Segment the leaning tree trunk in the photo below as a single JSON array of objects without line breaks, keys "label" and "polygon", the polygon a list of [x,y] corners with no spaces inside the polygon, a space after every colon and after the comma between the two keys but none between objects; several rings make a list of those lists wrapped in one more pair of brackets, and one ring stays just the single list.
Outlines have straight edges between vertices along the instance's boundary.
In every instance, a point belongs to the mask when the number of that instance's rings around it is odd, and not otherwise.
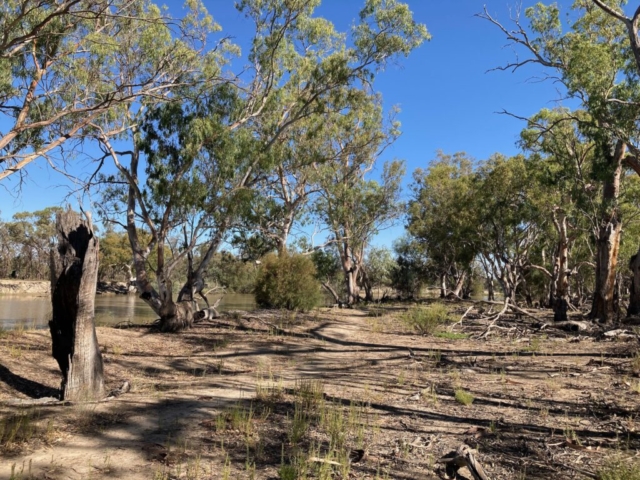
[{"label": "leaning tree trunk", "polygon": [[466,277],[466,272],[463,271],[457,278],[456,280],[456,284],[453,291],[451,292],[457,297],[461,297],[461,294],[465,283]]},{"label": "leaning tree trunk", "polygon": [[335,301],[336,304],[341,307],[345,302],[342,301],[336,291],[330,284],[328,280],[321,283],[325,290],[330,293]]},{"label": "leaning tree trunk", "polygon": [[622,225],[617,201],[620,189],[620,179],[622,171],[622,163],[626,150],[626,145],[618,140],[613,156],[608,155],[609,164],[614,167],[611,177],[604,183],[602,204],[605,211],[596,235],[596,256],[595,289],[590,317],[603,323],[612,321],[617,312],[614,295],[615,286],[616,266],[618,257]]},{"label": "leaning tree trunk", "polygon": [[57,252],[51,249],[51,284],[52,318],[49,323],[52,339],[52,352],[63,374],[62,389],[62,399],[74,401],[96,400],[104,396],[103,365],[95,331],[94,308],[98,269],[99,242],[94,233],[90,220],[82,220],[77,213],[68,210],[57,215],[56,228],[58,239]]}]

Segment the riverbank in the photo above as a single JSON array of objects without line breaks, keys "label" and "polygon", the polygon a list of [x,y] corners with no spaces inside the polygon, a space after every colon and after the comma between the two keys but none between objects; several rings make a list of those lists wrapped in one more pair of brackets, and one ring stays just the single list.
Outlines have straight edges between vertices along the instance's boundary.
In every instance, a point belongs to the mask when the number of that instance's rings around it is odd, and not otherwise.
[{"label": "riverbank", "polygon": [[50,295],[50,281],[30,280],[6,279],[0,279],[0,294],[13,295],[47,296]]},{"label": "riverbank", "polygon": [[[41,296],[50,296],[50,281],[46,280],[33,280],[11,279],[0,279],[0,295],[18,295]],[[98,282],[97,287],[97,294],[103,294],[107,293],[120,294],[135,293],[135,289],[123,282]]]},{"label": "riverbank", "polygon": [[439,459],[464,443],[478,450],[477,457],[492,480],[590,478],[612,459],[628,459],[640,445],[640,423],[636,417],[640,367],[636,340],[601,341],[578,332],[569,333],[549,328],[543,330],[525,318],[503,315],[487,337],[488,320],[467,304],[446,303],[456,317],[466,315],[462,323],[437,335],[416,335],[400,320],[408,305],[381,305],[369,310],[319,309],[305,315],[270,311],[234,312],[179,334],[160,333],[147,328],[97,328],[98,342],[103,353],[108,390],[117,389],[127,380],[132,390],[110,401],[85,405],[19,406],[14,400],[56,395],[61,378],[51,354],[48,332],[24,330],[0,334],[0,478],[11,478],[86,479],[256,479],[331,478],[372,479],[447,478]]}]

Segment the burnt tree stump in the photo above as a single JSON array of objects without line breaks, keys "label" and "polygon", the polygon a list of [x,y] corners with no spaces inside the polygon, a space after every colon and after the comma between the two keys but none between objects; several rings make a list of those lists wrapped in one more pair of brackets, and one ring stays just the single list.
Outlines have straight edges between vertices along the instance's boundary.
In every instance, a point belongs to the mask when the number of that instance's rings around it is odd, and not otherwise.
[{"label": "burnt tree stump", "polygon": [[104,396],[103,364],[95,330],[94,311],[98,269],[99,242],[93,231],[90,219],[84,220],[70,209],[56,215],[57,248],[51,248],[51,284],[52,318],[49,324],[52,340],[52,353],[60,368],[63,376],[61,391],[63,400],[78,401],[96,400]]}]

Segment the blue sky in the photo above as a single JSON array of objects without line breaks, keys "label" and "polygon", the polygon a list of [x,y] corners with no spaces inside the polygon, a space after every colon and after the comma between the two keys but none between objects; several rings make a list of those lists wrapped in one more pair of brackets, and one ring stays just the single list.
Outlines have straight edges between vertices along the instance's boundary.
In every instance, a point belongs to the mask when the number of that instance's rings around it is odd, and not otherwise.
[{"label": "blue sky", "polygon": [[[386,159],[398,158],[406,160],[405,194],[415,168],[424,168],[440,149],[447,153],[462,151],[481,161],[496,151],[509,155],[519,152],[516,143],[523,123],[513,118],[497,113],[504,109],[521,116],[530,116],[542,108],[557,106],[562,95],[554,84],[535,81],[541,70],[531,65],[515,73],[488,70],[514,60],[514,49],[505,46],[506,42],[501,32],[488,22],[475,17],[485,4],[493,16],[508,24],[510,2],[503,0],[476,1],[472,0],[405,0],[410,6],[416,20],[427,25],[433,39],[379,75],[375,84],[384,97],[385,107],[399,106],[402,135],[394,145],[385,152],[380,164]],[[34,210],[62,203],[69,191],[62,176],[48,168],[42,159],[28,166],[29,178],[18,195],[0,187],[0,215],[6,220],[16,211]],[[251,34],[251,26],[233,6],[233,0],[205,0],[205,5],[226,34],[232,35],[236,43],[245,45]],[[339,31],[346,31],[355,20],[362,4],[361,0],[324,0],[317,14],[332,20]],[[392,240],[402,234],[402,224],[379,234],[374,243],[391,245]],[[181,2],[166,2],[174,16],[180,16]],[[523,2],[524,8],[536,2],[528,0]],[[563,0],[559,4],[566,7],[572,2]],[[71,198],[67,200],[74,207],[78,201]],[[4,183],[9,190],[15,185]]]}]

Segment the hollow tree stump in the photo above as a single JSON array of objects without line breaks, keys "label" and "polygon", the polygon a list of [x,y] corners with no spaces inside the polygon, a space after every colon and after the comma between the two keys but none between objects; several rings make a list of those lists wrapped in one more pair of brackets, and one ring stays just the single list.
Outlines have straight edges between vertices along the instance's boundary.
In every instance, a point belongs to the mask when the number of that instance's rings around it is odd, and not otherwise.
[{"label": "hollow tree stump", "polygon": [[102,398],[104,394],[103,363],[95,332],[94,309],[98,269],[99,242],[93,231],[90,219],[84,220],[75,212],[68,210],[56,215],[56,229],[58,240],[57,248],[52,248],[50,253],[51,277],[52,318],[49,324],[52,340],[52,353],[60,368],[63,376],[61,388],[63,400],[84,401]]}]

